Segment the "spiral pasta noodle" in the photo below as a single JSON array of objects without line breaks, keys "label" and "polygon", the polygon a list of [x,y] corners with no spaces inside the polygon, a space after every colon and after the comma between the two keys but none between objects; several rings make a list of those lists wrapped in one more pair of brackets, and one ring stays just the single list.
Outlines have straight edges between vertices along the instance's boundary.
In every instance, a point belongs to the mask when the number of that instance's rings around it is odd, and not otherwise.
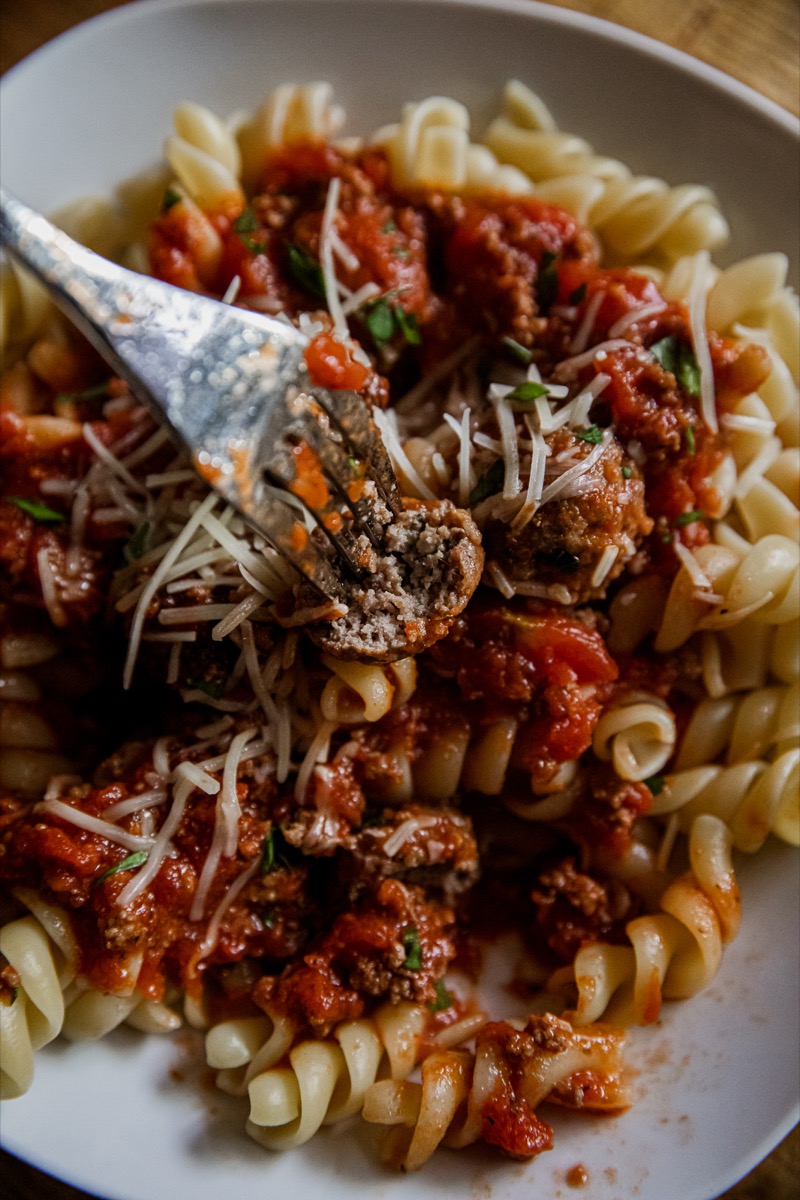
[{"label": "spiral pasta noodle", "polygon": [[240,151],[236,139],[221,119],[208,109],[198,104],[185,101],[175,109],[173,117],[176,132],[166,142],[165,155],[186,192],[198,206],[214,211],[239,210],[244,206],[244,194],[239,182],[242,170]]},{"label": "spiral pasta noodle", "polygon": [[715,765],[695,766],[666,775],[663,791],[654,801],[653,811],[656,815],[677,814],[680,829],[690,829],[699,815],[709,814],[728,825],[736,849],[751,853],[759,850],[771,832],[794,846],[800,843],[800,749],[792,747],[783,751],[771,762],[758,758],[726,766]]},{"label": "spiral pasta noodle", "polygon": [[31,1085],[34,1071],[34,1053],[57,1037],[63,1028],[65,1010],[63,992],[74,976],[77,956],[73,935],[66,915],[53,907],[34,899],[36,911],[11,922],[0,928],[0,955],[14,972],[18,980],[9,1003],[0,1003],[0,1099],[11,1099],[24,1094]]},{"label": "spiral pasta noodle", "polygon": [[513,166],[502,166],[488,147],[470,141],[469,132],[470,118],[465,106],[449,98],[435,96],[405,106],[399,123],[386,126],[372,135],[372,142],[386,151],[391,165],[393,179],[399,186],[440,188],[447,191],[472,192],[498,191],[510,195],[531,193],[530,180]]},{"label": "spiral pasta noodle", "polygon": [[704,989],[718,972],[724,945],[735,936],[739,926],[741,902],[730,855],[733,837],[724,820],[706,811],[692,820],[689,833],[690,870],[669,884],[660,899],[659,912],[636,918],[625,925],[627,944],[588,943],[579,950],[571,967],[555,974],[554,986],[570,981],[577,991],[577,1001],[572,1018],[579,1026],[605,1018],[619,1024],[648,1024],[657,1019],[664,999],[685,999]]},{"label": "spiral pasta noodle", "polygon": [[304,85],[285,84],[274,89],[253,115],[238,127],[237,137],[242,159],[242,175],[247,184],[253,184],[268,158],[281,148],[300,142],[330,140],[336,135],[344,121],[344,110],[333,101],[333,89],[328,82],[314,82]]},{"label": "spiral pasta noodle", "polygon": [[593,751],[602,761],[611,762],[620,778],[632,781],[642,780],[658,773],[671,757],[675,745],[676,731],[674,716],[664,702],[653,696],[634,694],[604,712],[595,726],[593,737]]},{"label": "spiral pasta noodle", "polygon": [[679,648],[697,630],[729,629],[749,617],[758,624],[779,625],[796,622],[800,616],[800,548],[795,540],[782,534],[766,534],[753,545],[717,529],[714,534],[718,541],[686,552],[667,598],[664,613],[655,641],[656,650],[665,652]]},{"label": "spiral pasta noodle", "polygon": [[297,1040],[292,1023],[279,1015],[228,1021],[212,1028],[205,1037],[208,1064],[219,1069],[217,1084],[222,1090],[250,1096],[250,1116],[246,1130],[262,1145],[275,1151],[302,1145],[323,1125],[337,1122],[360,1111],[368,1086],[384,1075],[399,1079],[411,1072],[419,1054],[420,1038],[426,1027],[429,1014],[421,1006],[405,1002],[380,1006],[370,1017],[340,1023],[328,1038]]},{"label": "spiral pasta noodle", "polygon": [[[410,1172],[423,1166],[440,1144],[457,1149],[482,1138],[491,1139],[491,1114],[497,1104],[524,1105],[538,1136],[537,1152],[552,1145],[552,1130],[535,1115],[539,1105],[546,1101],[590,1111],[618,1112],[627,1107],[630,1099],[621,1080],[620,1053],[622,1034],[601,1027],[573,1029],[568,1022],[547,1014],[530,1018],[524,1030],[517,1032],[516,1041],[525,1044],[520,1063],[493,1034],[504,1026],[493,1024],[477,1037],[475,1053],[450,1050],[429,1055],[422,1064],[420,1083],[396,1079],[376,1082],[367,1093],[363,1113],[366,1121],[392,1127],[384,1154],[390,1166]],[[594,1093],[578,1081],[593,1078],[601,1085]],[[507,1025],[503,1028],[514,1036],[514,1031]]]},{"label": "spiral pasta noodle", "polygon": [[800,682],[791,684],[762,687],[747,692],[703,699],[694,710],[682,737],[675,763],[677,771],[713,762],[723,756],[728,765],[755,758],[765,758],[775,751],[779,753],[800,742]]},{"label": "spiral pasta noodle", "polygon": [[501,163],[513,165],[535,182],[535,195],[566,208],[595,228],[609,254],[635,259],[646,254],[672,261],[684,255],[718,246],[728,238],[728,227],[709,189],[694,185],[671,187],[660,179],[633,176],[626,166],[613,159],[596,155],[585,140],[557,130],[539,99],[517,80],[506,85],[504,113],[492,122],[485,136],[485,143]]}]

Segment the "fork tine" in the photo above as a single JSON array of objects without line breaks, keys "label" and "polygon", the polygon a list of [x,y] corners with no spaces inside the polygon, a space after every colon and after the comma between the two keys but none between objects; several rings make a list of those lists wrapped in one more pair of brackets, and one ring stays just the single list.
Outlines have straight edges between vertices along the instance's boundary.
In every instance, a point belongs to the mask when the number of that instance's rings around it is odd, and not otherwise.
[{"label": "fork tine", "polygon": [[[387,453],[364,401],[357,394],[309,387],[305,355],[308,337],[289,323],[236,307],[130,272],[79,246],[45,219],[0,190],[0,239],[35,273],[111,365],[182,443],[199,475],[326,596],[340,599],[344,593],[335,558],[322,538],[310,537],[294,501],[282,498],[274,484],[299,497],[318,522],[340,562],[356,575],[362,571],[363,552],[352,529],[363,531],[378,548],[383,532],[368,496],[362,496],[365,469],[393,514],[402,512],[402,502]],[[301,442],[313,448],[325,487],[319,506],[303,495],[291,447]]]},{"label": "fork tine", "polygon": [[263,464],[264,475],[274,486],[285,489],[302,503],[329,540],[336,552],[356,577],[363,574],[363,549],[357,543],[348,517],[352,513],[358,519],[355,502],[350,498],[349,491],[354,481],[361,482],[357,474],[358,464],[351,456],[348,448],[331,436],[331,431],[322,427],[315,418],[316,402],[311,402],[306,409],[299,429],[296,420],[287,429],[287,436],[276,445],[268,462]]},{"label": "fork tine", "polygon": [[396,478],[386,449],[365,402],[355,393],[337,390],[326,391],[314,388],[310,391],[334,424],[339,429],[358,457],[369,464],[369,475],[374,481],[383,499],[396,517],[402,512],[403,506]]}]

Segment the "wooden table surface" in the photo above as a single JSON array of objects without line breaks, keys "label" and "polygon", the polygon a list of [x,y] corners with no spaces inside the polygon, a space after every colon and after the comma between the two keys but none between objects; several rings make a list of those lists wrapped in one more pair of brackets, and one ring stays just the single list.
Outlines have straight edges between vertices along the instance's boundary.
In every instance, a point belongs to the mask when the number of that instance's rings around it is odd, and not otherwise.
[{"label": "wooden table surface", "polygon": [[[726,71],[756,89],[796,115],[800,114],[800,7],[797,0],[549,0],[565,8],[590,13],[654,37]],[[101,12],[121,6],[131,0],[0,0],[0,73],[66,29]],[[764,1162],[720,1200],[795,1200],[800,1176],[800,1130],[798,1126]],[[85,1194],[52,1179],[0,1151],[0,1171],[6,1200],[86,1200]]]}]

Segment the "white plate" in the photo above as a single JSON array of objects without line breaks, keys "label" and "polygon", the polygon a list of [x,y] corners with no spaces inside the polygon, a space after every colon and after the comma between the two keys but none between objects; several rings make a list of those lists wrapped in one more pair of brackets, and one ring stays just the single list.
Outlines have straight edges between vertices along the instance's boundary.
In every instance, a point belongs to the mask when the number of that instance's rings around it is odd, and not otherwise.
[{"label": "white plate", "polygon": [[[254,105],[277,82],[330,78],[349,115],[348,129],[361,133],[396,117],[402,102],[438,92],[469,104],[478,129],[496,108],[504,80],[516,75],[536,88],[562,125],[641,171],[679,182],[708,182],[719,196],[735,236],[722,261],[762,250],[784,249],[797,279],[797,122],[773,104],[715,71],[627,31],[527,0],[477,4],[430,0],[175,0],[121,8],[62,37],[7,74],[0,89],[0,135],[4,183],[28,202],[47,210],[77,196],[104,190],[155,161],[175,104],[189,97],[224,113]],[[443,1150],[419,1177],[387,1177],[378,1165],[370,1130],[358,1123],[326,1131],[301,1150],[277,1158],[257,1148],[242,1132],[244,1115],[238,1104],[203,1085],[196,1045],[121,1032],[94,1046],[51,1046],[39,1055],[33,1091],[2,1109],[2,1135],[6,1148],[57,1176],[112,1200],[217,1200],[222,1194],[354,1198],[521,1200],[578,1195],[565,1184],[568,1168],[583,1163],[593,1200],[710,1200],[747,1172],[798,1120],[797,996],[800,886],[797,855],[771,844],[758,857],[738,864],[744,895],[744,926],[710,989],[688,1004],[667,1006],[659,1026],[631,1033],[628,1056],[635,1071],[636,1106],[616,1121],[555,1114],[556,1148],[529,1165],[515,1164],[477,1148],[455,1154]]]}]

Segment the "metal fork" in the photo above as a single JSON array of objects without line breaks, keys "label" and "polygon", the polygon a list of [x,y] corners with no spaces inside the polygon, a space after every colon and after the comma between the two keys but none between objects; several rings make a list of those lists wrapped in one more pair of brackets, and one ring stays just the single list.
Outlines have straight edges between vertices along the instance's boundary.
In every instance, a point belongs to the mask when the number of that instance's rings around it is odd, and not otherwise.
[{"label": "metal fork", "polygon": [[[330,391],[310,383],[304,357],[309,339],[290,323],[216,301],[125,269],[80,246],[48,221],[0,188],[0,242],[39,278],[62,309],[159,421],[166,422],[202,478],[324,594],[333,599],[341,597],[343,574],[361,575],[356,534],[363,533],[379,549],[383,530],[372,503],[363,495],[365,477],[374,480],[378,495],[395,515],[403,510],[398,487],[385,447],[362,398],[350,391]],[[299,445],[308,445],[325,480],[313,509],[304,498],[296,451]],[[327,537],[296,537],[298,496]]]}]

